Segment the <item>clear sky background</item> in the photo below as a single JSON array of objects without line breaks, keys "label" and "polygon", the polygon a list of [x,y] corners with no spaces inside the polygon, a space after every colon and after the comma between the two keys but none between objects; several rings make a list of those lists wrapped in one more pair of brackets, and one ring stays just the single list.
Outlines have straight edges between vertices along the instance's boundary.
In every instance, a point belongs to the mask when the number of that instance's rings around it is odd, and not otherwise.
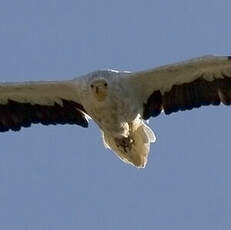
[{"label": "clear sky background", "polygon": [[[231,182],[230,107],[214,107],[210,106],[187,112],[181,112],[167,116],[163,115],[151,120],[150,124],[157,136],[157,142],[151,146],[149,161],[145,169],[137,169],[120,161],[115,155],[103,146],[99,129],[92,121],[88,129],[69,125],[44,127],[36,125],[29,129],[24,129],[20,132],[12,132],[0,134],[0,230],[31,230],[122,229],[156,229],[160,230],[177,229],[205,229],[216,230],[231,229]],[[230,18],[231,0],[225,0],[148,0],[96,0],[0,0],[0,81],[53,80],[69,79],[99,69],[112,68],[122,70],[137,71],[208,54],[231,54],[231,27]]]}]

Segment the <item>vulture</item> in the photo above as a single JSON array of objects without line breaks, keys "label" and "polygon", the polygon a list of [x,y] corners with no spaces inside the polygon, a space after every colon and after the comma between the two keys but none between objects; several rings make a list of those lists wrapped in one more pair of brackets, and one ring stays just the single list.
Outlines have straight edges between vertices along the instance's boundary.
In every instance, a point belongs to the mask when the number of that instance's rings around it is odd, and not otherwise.
[{"label": "vulture", "polygon": [[77,125],[87,128],[89,119],[93,119],[101,130],[103,142],[106,148],[111,149],[123,161],[131,164],[139,168],[145,167],[150,149],[150,143],[155,142],[155,136],[152,130],[148,126],[146,121],[150,118],[158,116],[162,113],[168,115],[175,112],[189,110],[203,106],[224,104],[225,105],[231,105],[231,56],[214,56],[205,56],[174,64],[167,65],[143,71],[135,72],[108,70],[99,70],[70,80],[60,81],[44,81],[13,83],[0,83],[0,132],[13,131],[18,131],[23,127],[29,127],[33,124],[40,123],[44,125],[70,124]]}]

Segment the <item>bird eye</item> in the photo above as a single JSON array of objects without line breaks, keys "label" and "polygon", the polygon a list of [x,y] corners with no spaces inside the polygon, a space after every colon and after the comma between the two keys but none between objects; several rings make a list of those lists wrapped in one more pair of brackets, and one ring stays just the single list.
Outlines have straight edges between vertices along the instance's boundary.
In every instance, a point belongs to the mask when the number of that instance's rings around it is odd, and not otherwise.
[{"label": "bird eye", "polygon": [[92,89],[94,87],[92,83],[90,86]]},{"label": "bird eye", "polygon": [[107,83],[104,83],[104,86],[107,87]]}]

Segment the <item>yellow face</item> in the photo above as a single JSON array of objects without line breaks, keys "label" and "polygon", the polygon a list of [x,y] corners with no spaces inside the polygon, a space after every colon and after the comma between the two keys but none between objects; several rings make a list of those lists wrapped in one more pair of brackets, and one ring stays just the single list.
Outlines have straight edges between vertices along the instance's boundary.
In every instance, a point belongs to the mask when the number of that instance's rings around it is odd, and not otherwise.
[{"label": "yellow face", "polygon": [[101,102],[104,101],[107,95],[108,85],[106,81],[104,80],[94,80],[96,81],[92,81],[90,85],[91,89],[91,90],[93,94],[97,100],[97,101]]}]

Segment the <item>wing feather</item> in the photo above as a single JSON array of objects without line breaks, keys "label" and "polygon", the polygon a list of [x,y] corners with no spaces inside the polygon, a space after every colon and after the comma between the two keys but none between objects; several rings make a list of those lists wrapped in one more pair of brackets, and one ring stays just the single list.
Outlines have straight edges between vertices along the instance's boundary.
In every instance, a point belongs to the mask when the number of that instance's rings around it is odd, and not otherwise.
[{"label": "wing feather", "polygon": [[4,83],[0,84],[0,132],[4,132],[9,130],[18,131],[22,127],[28,127],[33,123],[40,123],[44,125],[69,124],[76,124],[86,128],[89,125],[85,114],[86,112],[84,108],[81,104],[80,96],[81,92],[81,88],[78,80],[73,80],[71,81],[49,82],[36,82],[14,83]]},{"label": "wing feather", "polygon": [[129,89],[140,108],[141,113],[144,119],[147,119],[151,116],[158,116],[162,110],[167,114],[174,112],[188,110],[199,107],[203,105],[219,105],[221,101],[225,105],[231,104],[231,56],[205,56],[203,57],[197,58],[187,61],[161,67],[146,71],[136,73],[128,75],[121,80],[129,87]]}]

